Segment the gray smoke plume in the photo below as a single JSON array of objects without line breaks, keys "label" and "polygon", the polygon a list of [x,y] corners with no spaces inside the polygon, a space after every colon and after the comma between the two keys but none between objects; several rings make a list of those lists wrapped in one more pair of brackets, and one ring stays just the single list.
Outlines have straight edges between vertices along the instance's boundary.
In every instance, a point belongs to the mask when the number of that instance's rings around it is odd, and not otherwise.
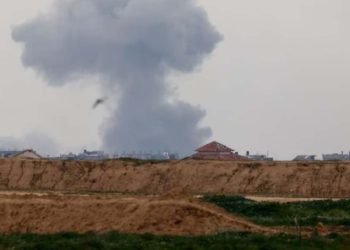
[{"label": "gray smoke plume", "polygon": [[213,51],[221,36],[209,22],[206,12],[196,5],[193,0],[57,0],[51,13],[39,16],[35,19],[13,29],[13,39],[24,44],[23,61],[24,65],[33,68],[49,81],[50,85],[62,85],[75,78],[85,75],[96,75],[102,79],[105,91],[118,93],[119,97],[116,109],[102,127],[104,148],[110,151],[171,150],[187,154],[211,135],[211,129],[207,127],[200,127],[199,123],[206,114],[202,109],[181,101],[169,101],[172,94],[166,82],[166,78],[170,71],[191,72],[200,65],[204,58]]}]

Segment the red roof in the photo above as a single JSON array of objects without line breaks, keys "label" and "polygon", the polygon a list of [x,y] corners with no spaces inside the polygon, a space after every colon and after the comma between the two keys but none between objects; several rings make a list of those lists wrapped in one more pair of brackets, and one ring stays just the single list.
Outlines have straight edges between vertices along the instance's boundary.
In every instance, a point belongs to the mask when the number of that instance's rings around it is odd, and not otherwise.
[{"label": "red roof", "polygon": [[234,150],[222,144],[215,141],[212,142],[207,144],[201,147],[196,150],[198,152],[233,152]]},{"label": "red roof", "polygon": [[211,160],[231,160],[242,161],[249,160],[248,158],[237,154],[232,153],[225,155],[219,155],[221,154],[213,155],[207,155],[203,153],[197,153],[193,155],[192,156],[193,159]]}]

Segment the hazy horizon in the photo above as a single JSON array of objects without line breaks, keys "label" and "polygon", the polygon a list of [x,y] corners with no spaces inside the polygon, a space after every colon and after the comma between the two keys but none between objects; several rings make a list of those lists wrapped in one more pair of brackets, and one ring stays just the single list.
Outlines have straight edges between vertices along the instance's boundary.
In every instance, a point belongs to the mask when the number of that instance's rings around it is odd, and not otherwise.
[{"label": "hazy horizon", "polygon": [[[299,154],[317,154],[349,151],[350,119],[346,114],[350,103],[347,93],[350,89],[350,79],[349,18],[350,3],[343,0],[298,0],[292,1],[282,0],[238,0],[226,1],[196,0],[196,4],[207,12],[210,23],[224,38],[219,42],[215,37],[199,52],[203,59],[202,64],[195,59],[190,66],[182,67],[179,62],[173,63],[173,55],[166,54],[175,69],[165,79],[169,84],[170,97],[188,104],[188,110],[205,110],[192,123],[199,121],[202,128],[210,127],[213,134],[204,141],[209,142],[215,140],[233,148],[243,154],[248,150],[253,153],[268,153],[277,159],[288,160]],[[32,147],[47,154],[75,152],[85,149],[98,149],[103,147],[103,125],[116,108],[118,97],[110,99],[95,109],[91,108],[96,99],[106,96],[106,90],[100,85],[101,78],[89,75],[82,76],[62,86],[54,86],[32,69],[23,65],[21,59],[24,49],[23,44],[15,42],[12,37],[13,30],[20,25],[30,22],[39,15],[52,10],[54,0],[33,0],[29,2],[14,0],[4,2],[0,17],[0,48],[4,59],[1,63],[2,73],[0,77],[0,109],[2,116],[0,127],[0,147],[14,146]],[[212,33],[203,29],[204,35]],[[191,143],[199,144],[195,138]],[[154,148],[149,151],[159,150],[163,148]]]}]

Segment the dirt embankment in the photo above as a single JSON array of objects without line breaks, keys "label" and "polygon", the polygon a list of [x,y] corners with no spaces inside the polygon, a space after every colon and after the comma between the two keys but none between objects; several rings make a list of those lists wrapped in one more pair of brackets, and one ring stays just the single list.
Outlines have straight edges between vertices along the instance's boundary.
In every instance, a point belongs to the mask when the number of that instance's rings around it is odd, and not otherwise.
[{"label": "dirt embankment", "polygon": [[161,198],[134,196],[90,195],[86,196],[80,195],[44,195],[38,196],[33,195],[0,195],[0,233],[19,233],[28,232],[35,233],[80,232],[94,231],[98,233],[112,231],[135,233],[151,233],[181,235],[200,235],[223,231],[249,231],[261,233],[272,233],[277,230],[261,227],[226,212],[209,204],[204,203],[194,199],[166,198]]},{"label": "dirt embankment", "polygon": [[[282,226],[278,227],[266,227],[257,225],[244,218],[227,212],[223,209],[195,198],[183,196],[165,196],[161,197],[100,194],[83,195],[79,194],[66,194],[58,192],[39,193],[33,192],[17,192],[9,191],[0,193],[0,233],[8,234],[17,233],[46,233],[75,232],[84,233],[93,231],[99,233],[114,231],[128,233],[147,233],[171,235],[203,235],[227,231],[251,232],[267,234],[282,233],[299,234],[295,227]],[[343,226],[326,226],[319,224],[315,227],[301,227],[302,236],[309,237],[317,230],[318,234],[325,235],[332,233],[349,234],[349,227]]]},{"label": "dirt embankment", "polygon": [[0,159],[0,189],[7,190],[70,190],[75,191],[84,190],[130,192],[139,192],[147,194],[163,194],[175,189],[181,189],[198,194],[208,193],[225,194],[243,194],[277,196],[321,197],[350,197],[350,162],[241,162],[219,161],[199,161],[189,160],[155,164],[141,164],[125,161],[103,161],[99,162],[79,161],[64,161]]}]

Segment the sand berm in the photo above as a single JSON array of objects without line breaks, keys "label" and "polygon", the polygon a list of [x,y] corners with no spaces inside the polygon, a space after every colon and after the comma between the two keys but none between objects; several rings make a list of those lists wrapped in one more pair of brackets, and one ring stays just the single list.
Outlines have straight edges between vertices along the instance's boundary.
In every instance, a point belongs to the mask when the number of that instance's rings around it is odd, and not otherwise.
[{"label": "sand berm", "polygon": [[45,190],[88,191],[110,191],[126,193],[159,194],[164,194],[176,189],[184,190],[188,193],[199,194],[253,194],[273,196],[287,196],[333,198],[350,198],[350,162],[247,162],[186,160],[155,163],[120,160],[96,161],[31,160],[14,159],[0,159],[0,190]]}]

